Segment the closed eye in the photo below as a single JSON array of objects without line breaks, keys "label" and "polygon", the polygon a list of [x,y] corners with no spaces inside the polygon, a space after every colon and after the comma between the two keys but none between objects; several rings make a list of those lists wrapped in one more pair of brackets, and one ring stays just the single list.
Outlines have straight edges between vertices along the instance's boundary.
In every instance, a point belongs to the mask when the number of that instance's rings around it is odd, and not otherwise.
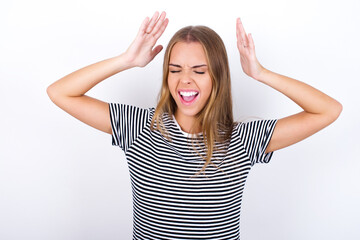
[{"label": "closed eye", "polygon": [[[197,74],[203,74],[206,72],[197,71],[193,71]],[[172,73],[179,73],[180,71],[181,70],[174,71],[176,70],[169,71]]]}]

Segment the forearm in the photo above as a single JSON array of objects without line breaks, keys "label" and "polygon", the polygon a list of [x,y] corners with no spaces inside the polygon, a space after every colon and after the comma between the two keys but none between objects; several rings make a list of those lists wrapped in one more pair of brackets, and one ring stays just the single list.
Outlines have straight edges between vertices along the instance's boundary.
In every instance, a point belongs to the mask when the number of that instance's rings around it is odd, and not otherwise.
[{"label": "forearm", "polygon": [[247,35],[239,18],[237,21],[237,46],[239,50],[242,68],[245,74],[265,84],[282,93],[301,107],[305,111],[282,118],[278,120],[268,145],[265,152],[268,153],[294,144],[312,135],[330,124],[336,120],[342,111],[342,105],[334,99],[314,88],[302,82],[270,71],[262,67],[255,55],[255,46],[251,34]]},{"label": "forearm", "polygon": [[128,62],[127,57],[123,54],[118,56],[98,62],[78,70],[60,79],[52,84],[48,87],[47,91],[49,95],[52,99],[56,96],[75,97],[83,96],[89,90],[102,81],[115,74],[130,68],[132,67]]},{"label": "forearm", "polygon": [[133,67],[144,67],[162,50],[162,45],[155,46],[156,42],[166,28],[168,20],[164,11],[160,16],[157,11],[151,19],[147,17],[143,22],[135,39],[126,51],[126,52],[116,57],[110,58],[83,68],[72,73],[58,80],[47,88],[47,92],[51,100],[59,107],[74,117],[87,124],[95,128],[110,134],[112,133],[109,108],[108,103],[102,101],[85,95],[86,92],[102,81],[120,72]]},{"label": "forearm", "polygon": [[270,71],[266,69],[264,69],[259,76],[257,80],[269,86],[282,93],[293,101],[302,108],[305,112],[315,114],[323,114],[336,119],[339,114],[340,114],[342,107],[340,103],[334,99],[320,91],[302,82]]}]

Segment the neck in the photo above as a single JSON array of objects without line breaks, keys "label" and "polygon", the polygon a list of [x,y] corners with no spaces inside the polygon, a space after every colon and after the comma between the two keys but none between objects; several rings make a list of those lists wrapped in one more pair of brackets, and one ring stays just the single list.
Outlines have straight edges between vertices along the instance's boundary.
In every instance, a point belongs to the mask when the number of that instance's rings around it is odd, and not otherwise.
[{"label": "neck", "polygon": [[175,113],[175,115],[174,116],[182,131],[187,132],[185,133],[190,133],[192,134],[201,132],[201,128],[199,123],[197,122],[195,117],[190,116],[182,115]]}]

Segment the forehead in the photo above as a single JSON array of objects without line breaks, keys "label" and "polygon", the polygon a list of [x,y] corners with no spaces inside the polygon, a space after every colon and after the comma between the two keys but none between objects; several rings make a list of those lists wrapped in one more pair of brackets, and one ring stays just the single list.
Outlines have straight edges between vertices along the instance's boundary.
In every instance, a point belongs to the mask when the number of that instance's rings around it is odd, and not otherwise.
[{"label": "forehead", "polygon": [[201,43],[197,42],[189,42],[191,43],[183,42],[177,42],[173,47],[170,56],[170,63],[175,64],[177,64],[183,66],[190,66],[202,64],[207,64],[207,60],[205,52]]}]

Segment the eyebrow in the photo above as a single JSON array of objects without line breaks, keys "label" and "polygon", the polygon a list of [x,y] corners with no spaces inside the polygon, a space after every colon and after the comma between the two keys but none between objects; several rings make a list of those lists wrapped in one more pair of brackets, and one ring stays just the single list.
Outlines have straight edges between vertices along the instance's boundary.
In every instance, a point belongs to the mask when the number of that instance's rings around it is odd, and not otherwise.
[{"label": "eyebrow", "polygon": [[[197,68],[205,66],[208,66],[205,64],[201,64],[199,65],[195,65],[190,68]],[[174,66],[175,67],[182,68],[180,65],[176,64],[174,64],[170,63],[169,66]]]}]

